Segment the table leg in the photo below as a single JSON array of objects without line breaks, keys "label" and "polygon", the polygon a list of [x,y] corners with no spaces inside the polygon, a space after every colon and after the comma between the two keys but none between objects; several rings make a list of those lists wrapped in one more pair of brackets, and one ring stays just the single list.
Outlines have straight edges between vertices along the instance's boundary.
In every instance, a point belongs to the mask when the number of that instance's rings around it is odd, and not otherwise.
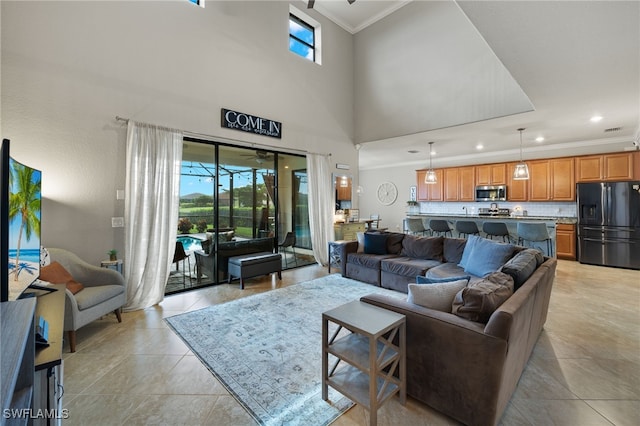
[{"label": "table leg", "polygon": [[322,399],[326,401],[328,398],[328,382],[327,384],[328,376],[328,320],[323,317],[322,322]]}]

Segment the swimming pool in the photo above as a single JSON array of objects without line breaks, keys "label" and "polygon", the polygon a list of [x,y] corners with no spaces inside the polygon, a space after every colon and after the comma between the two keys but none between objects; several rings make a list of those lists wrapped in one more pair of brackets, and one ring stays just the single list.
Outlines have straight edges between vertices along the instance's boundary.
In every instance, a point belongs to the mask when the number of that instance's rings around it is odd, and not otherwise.
[{"label": "swimming pool", "polygon": [[187,251],[202,250],[201,241],[200,239],[193,237],[185,235],[181,235],[177,237],[177,241],[182,243],[185,251]]}]

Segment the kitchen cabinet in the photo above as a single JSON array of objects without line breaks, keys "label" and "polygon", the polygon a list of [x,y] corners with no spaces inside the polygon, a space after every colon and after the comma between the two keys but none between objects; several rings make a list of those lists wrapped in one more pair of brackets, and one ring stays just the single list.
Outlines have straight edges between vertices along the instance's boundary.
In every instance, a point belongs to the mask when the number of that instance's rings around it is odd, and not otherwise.
[{"label": "kitchen cabinet", "polygon": [[574,159],[570,157],[568,158],[560,158],[549,160],[551,179],[551,200],[556,201],[575,201],[575,178]]},{"label": "kitchen cabinet", "polygon": [[472,165],[471,167],[466,167],[448,168],[443,170],[444,178],[444,201],[475,201],[475,169]]},{"label": "kitchen cabinet", "polygon": [[444,201],[443,190],[443,169],[435,169],[437,183],[433,184],[427,184],[424,182],[426,173],[426,170],[417,170],[417,201]]},{"label": "kitchen cabinet", "polygon": [[576,224],[556,224],[556,253],[558,258],[570,260],[576,260]]},{"label": "kitchen cabinet", "polygon": [[517,163],[516,162],[507,164],[507,173],[508,177],[507,190],[507,197],[508,201],[528,201],[528,188],[529,180],[513,180],[513,172]]},{"label": "kitchen cabinet", "polygon": [[622,181],[625,180],[630,180],[634,178],[634,153],[617,153],[576,157],[576,182]]},{"label": "kitchen cabinet", "polygon": [[492,164],[475,166],[475,185],[506,185],[507,183],[506,163],[500,163],[498,164]]},{"label": "kitchen cabinet", "polygon": [[527,163],[529,170],[530,177],[529,182],[529,201],[549,201],[551,198],[551,192],[550,183],[551,181],[549,160],[536,160],[534,161],[528,161]]}]

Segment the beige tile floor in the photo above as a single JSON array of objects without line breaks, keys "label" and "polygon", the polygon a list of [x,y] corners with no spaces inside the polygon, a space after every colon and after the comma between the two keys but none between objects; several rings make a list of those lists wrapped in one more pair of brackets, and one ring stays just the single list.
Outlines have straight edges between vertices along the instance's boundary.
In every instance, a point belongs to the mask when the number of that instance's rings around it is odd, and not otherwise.
[{"label": "beige tile floor", "polygon": [[[254,425],[253,421],[162,320],[166,317],[327,275],[326,268],[311,266],[284,272],[282,281],[267,277],[250,280],[243,292],[237,284],[223,285],[167,297],[160,305],[141,311],[123,314],[123,322],[119,325],[112,314],[77,331],[77,353],[64,355],[65,385],[64,405],[71,415],[64,425],[128,425],[143,424],[192,425]],[[640,425],[640,272],[584,265],[575,262],[559,261],[547,323],[515,393],[501,420],[503,425]],[[379,425],[449,425],[458,423],[410,398],[404,407],[394,397],[379,410]],[[368,412],[356,405],[333,424],[341,426],[368,425]]]}]

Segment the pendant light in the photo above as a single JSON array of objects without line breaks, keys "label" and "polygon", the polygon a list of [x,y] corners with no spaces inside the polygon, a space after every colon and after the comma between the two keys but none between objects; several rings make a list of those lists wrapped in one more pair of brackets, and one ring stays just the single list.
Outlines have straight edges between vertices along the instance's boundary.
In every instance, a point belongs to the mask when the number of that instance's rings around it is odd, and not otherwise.
[{"label": "pendant light", "polygon": [[425,184],[433,184],[437,183],[437,179],[436,174],[432,167],[432,145],[435,143],[432,141],[430,142],[429,143],[429,168],[427,171],[425,175],[425,181],[424,179]]},{"label": "pendant light", "polygon": [[513,180],[529,180],[529,172],[527,164],[523,161],[522,148],[522,132],[526,129],[524,128],[517,129],[520,133],[520,161],[515,167],[513,175]]}]

